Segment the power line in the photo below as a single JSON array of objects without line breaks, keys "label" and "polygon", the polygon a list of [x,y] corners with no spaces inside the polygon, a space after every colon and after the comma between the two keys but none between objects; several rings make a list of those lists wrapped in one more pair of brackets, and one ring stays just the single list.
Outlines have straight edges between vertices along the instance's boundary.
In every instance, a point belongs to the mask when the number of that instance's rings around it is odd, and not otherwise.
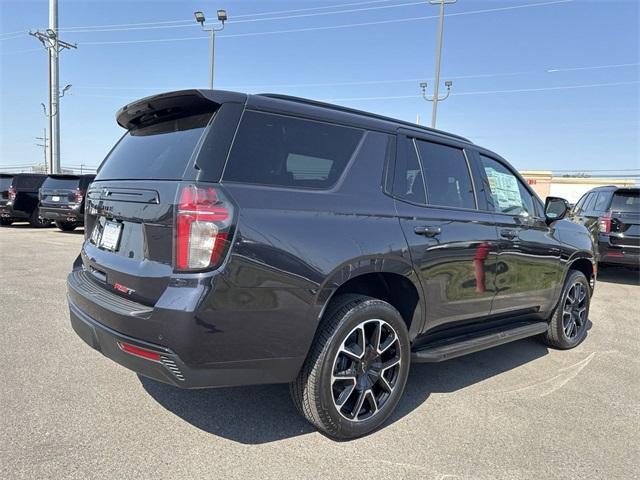
[{"label": "power line", "polygon": [[[437,14],[428,16],[409,17],[405,18],[347,24],[289,29],[272,31],[254,32],[220,35],[221,38],[233,38],[259,36],[279,34],[294,33],[328,30],[359,27],[408,22],[438,18]],[[470,11],[446,14],[447,17],[479,14],[528,8],[546,6],[564,4],[573,2],[575,0],[554,0],[551,1],[535,3]],[[182,41],[199,40],[207,37],[201,36],[193,37],[180,37],[156,39],[131,40],[111,41],[98,41],[82,42],[83,45],[108,45],[154,43]]]},{"label": "power line", "polygon": [[[360,12],[419,5],[425,4],[422,0],[405,3],[359,8],[336,10],[324,12],[306,13],[282,16],[263,18],[252,18],[237,20],[229,19],[228,24],[235,24],[251,22],[258,22],[284,20],[302,18]],[[178,28],[195,28],[194,21],[189,21],[189,23],[181,24],[144,26],[137,26],[121,28],[108,28],[81,30],[75,30],[63,29],[68,33],[86,33],[107,32],[130,31]]]},{"label": "power line", "polygon": [[[482,95],[512,93],[525,93],[547,91],[576,89],[604,87],[630,85],[640,83],[640,81],[629,81],[627,82],[620,82],[593,84],[573,85],[550,87],[529,88],[523,89],[499,90],[460,92],[452,93],[451,96],[463,96]],[[421,95],[399,95],[395,96],[354,97],[324,99],[323,101],[331,102],[348,101],[390,100],[395,100],[421,98]]]}]

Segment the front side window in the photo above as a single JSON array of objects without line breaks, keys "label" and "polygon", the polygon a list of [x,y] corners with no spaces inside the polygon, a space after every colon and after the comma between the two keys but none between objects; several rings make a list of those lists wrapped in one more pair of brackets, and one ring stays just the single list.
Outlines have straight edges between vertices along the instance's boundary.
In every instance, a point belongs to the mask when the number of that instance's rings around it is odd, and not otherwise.
[{"label": "front side window", "polygon": [[354,153],[363,135],[363,131],[359,129],[320,122],[284,116],[257,112],[246,112],[241,123],[224,172],[224,181],[299,188],[309,188],[324,189],[332,187],[340,177]]},{"label": "front side window", "polygon": [[427,193],[427,201],[430,205],[472,209],[476,208],[474,194],[470,175],[465,156],[461,149],[416,139],[416,144],[423,170]]},{"label": "front side window", "polygon": [[535,214],[532,197],[528,191],[515,175],[501,163],[484,155],[480,155],[481,163],[487,178],[490,194],[487,199],[490,208],[499,213],[527,216],[534,216]]}]

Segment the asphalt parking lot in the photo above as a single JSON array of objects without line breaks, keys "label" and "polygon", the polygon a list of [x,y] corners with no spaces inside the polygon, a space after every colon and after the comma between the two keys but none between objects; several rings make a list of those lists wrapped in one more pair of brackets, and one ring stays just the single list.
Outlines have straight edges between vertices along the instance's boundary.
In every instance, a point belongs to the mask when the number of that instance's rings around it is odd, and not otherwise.
[{"label": "asphalt parking lot", "polygon": [[356,441],[337,443],[316,432],[299,417],[289,399],[286,385],[191,391],[184,391],[142,378],[102,357],[83,343],[69,326],[64,281],[81,244],[83,232],[65,233],[52,229],[35,230],[19,225],[0,229],[1,317],[0,351],[4,376],[0,390],[0,479],[66,478],[90,479],[303,478],[446,479],[587,479],[638,478],[640,465],[640,281],[637,270],[607,269],[602,271],[591,308],[592,327],[585,343],[571,351],[553,351],[532,338],[441,364],[413,366],[400,408],[382,430]]}]

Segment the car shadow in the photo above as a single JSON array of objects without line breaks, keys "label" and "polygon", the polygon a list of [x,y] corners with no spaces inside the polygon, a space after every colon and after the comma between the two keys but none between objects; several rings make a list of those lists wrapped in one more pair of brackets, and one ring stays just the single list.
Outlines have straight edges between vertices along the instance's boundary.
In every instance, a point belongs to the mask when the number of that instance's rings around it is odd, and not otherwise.
[{"label": "car shadow", "polygon": [[[636,268],[621,266],[617,266],[609,265],[605,266],[599,265],[597,281],[600,282],[633,285],[640,285],[640,270]],[[596,290],[597,292],[597,285]]]},{"label": "car shadow", "polygon": [[1,226],[3,227],[1,228],[20,229],[31,229],[35,230],[44,229],[48,229],[56,226],[52,224],[44,227],[34,227],[32,226],[27,222],[24,223],[22,222],[19,223],[15,222],[10,225]]},{"label": "car shadow", "polygon": [[[140,382],[147,393],[166,409],[197,428],[211,434],[244,444],[263,444],[313,432],[314,428],[299,415],[290,398],[287,384],[195,390],[183,390],[139,375]],[[413,364],[405,391],[397,408],[385,425],[389,425],[409,414],[426,401],[432,393],[452,393],[530,362],[547,354],[547,348],[536,339],[526,339],[437,364]]]}]

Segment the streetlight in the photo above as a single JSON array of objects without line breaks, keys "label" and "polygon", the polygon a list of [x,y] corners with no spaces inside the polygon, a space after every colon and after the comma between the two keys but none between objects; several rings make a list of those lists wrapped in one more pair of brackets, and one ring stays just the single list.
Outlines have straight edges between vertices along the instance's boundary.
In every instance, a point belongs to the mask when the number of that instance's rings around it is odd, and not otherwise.
[{"label": "streetlight", "polygon": [[206,17],[202,11],[198,11],[194,12],[196,22],[200,24],[203,31],[207,31],[210,32],[210,54],[211,58],[210,63],[210,69],[209,88],[213,89],[214,71],[214,59],[215,37],[215,32],[220,31],[224,29],[224,25],[227,20],[227,15],[226,10],[222,9],[217,10],[217,18],[221,25],[217,28],[213,26],[209,28],[205,28]]},{"label": "streetlight", "polygon": [[442,46],[444,14],[445,4],[451,4],[456,3],[457,0],[429,0],[429,4],[436,5],[440,5],[438,40],[436,52],[435,78],[434,87],[434,94],[431,98],[426,95],[426,90],[427,84],[424,82],[420,84],[422,91],[423,97],[425,100],[433,102],[432,115],[432,128],[436,127],[437,106],[438,102],[446,99],[450,94],[450,89],[452,85],[452,81],[446,81],[447,92],[444,97],[439,97],[440,70]]}]

